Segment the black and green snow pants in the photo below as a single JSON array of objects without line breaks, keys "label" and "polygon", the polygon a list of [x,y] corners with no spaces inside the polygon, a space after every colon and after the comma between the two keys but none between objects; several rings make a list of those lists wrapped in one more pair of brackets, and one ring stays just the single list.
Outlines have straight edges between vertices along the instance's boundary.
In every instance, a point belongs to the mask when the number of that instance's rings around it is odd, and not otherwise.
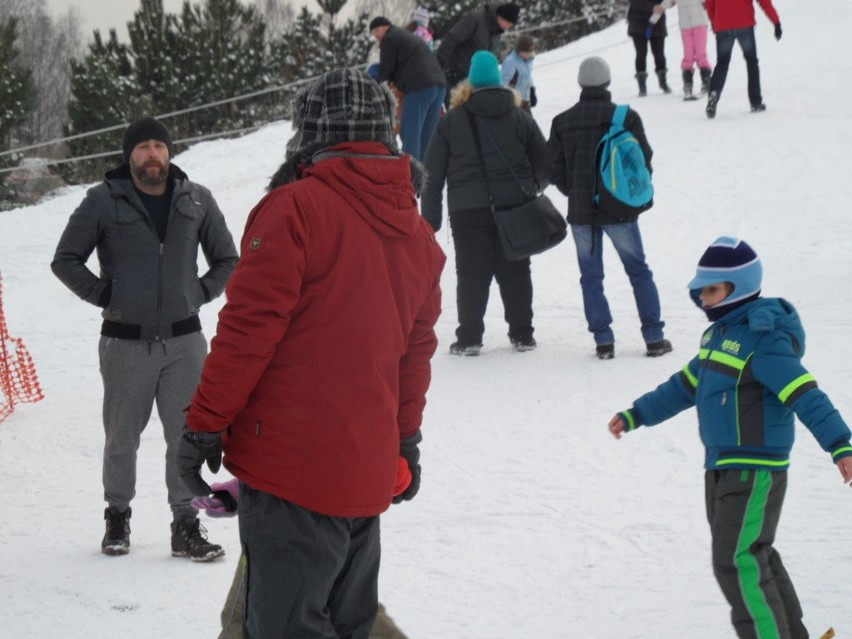
[{"label": "black and green snow pants", "polygon": [[712,560],[715,576],[731,608],[731,620],[739,639],[807,639],[808,634],[802,622],[802,612],[797,595],[779,554],[773,545],[786,490],[787,471],[737,470],[707,471],[705,477],[706,509],[712,537]]}]

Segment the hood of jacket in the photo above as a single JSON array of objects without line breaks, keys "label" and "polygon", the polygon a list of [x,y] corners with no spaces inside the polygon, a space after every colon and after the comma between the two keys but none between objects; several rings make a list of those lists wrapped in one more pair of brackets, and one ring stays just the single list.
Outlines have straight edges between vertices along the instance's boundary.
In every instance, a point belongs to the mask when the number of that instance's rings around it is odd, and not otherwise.
[{"label": "hood of jacket", "polygon": [[333,146],[313,156],[313,163],[302,170],[301,177],[317,179],[344,198],[356,213],[378,232],[386,236],[407,237],[412,236],[421,224],[413,185],[409,157],[393,156],[384,144],[377,142],[348,142]]},{"label": "hood of jacket", "polygon": [[465,104],[474,114],[488,118],[494,118],[503,116],[517,106],[515,91],[505,86],[490,86],[477,89],[472,91],[469,98]]},{"label": "hood of jacket", "polygon": [[729,325],[746,323],[750,331],[757,332],[768,332],[780,330],[788,334],[792,339],[799,357],[803,357],[805,350],[805,333],[799,316],[793,305],[783,298],[759,298],[755,300],[737,308],[716,321],[716,325]]}]

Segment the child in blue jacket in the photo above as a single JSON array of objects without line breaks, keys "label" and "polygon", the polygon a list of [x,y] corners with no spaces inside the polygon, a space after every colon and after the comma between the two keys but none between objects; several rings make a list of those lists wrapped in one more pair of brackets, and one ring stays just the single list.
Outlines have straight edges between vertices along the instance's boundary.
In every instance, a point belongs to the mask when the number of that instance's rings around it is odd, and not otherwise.
[{"label": "child in blue jacket", "polygon": [[840,470],[844,483],[852,483],[852,450],[849,427],[801,362],[805,347],[805,333],[794,307],[781,298],[760,298],[762,269],[759,258],[747,243],[730,237],[720,237],[704,252],[689,288],[692,297],[713,323],[703,334],[698,355],[668,381],[636,400],[631,408],[615,415],[607,426],[616,438],[643,425],[653,426],[690,407],[697,407],[700,435],[706,449],[705,464],[706,509],[712,537],[712,559],[715,576],[732,609],[731,620],[740,639],[807,639],[798,597],[773,543],[785,494],[790,453],[794,439],[794,414],[804,423]]}]

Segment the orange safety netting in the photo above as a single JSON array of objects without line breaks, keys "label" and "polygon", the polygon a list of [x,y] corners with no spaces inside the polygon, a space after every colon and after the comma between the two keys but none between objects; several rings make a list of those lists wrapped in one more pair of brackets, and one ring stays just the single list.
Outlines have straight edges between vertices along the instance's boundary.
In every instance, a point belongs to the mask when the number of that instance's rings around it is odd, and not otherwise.
[{"label": "orange safety netting", "polygon": [[33,360],[21,339],[11,338],[8,332],[3,309],[2,289],[2,276],[0,276],[0,423],[13,412],[16,403],[40,401],[44,396],[38,380]]}]

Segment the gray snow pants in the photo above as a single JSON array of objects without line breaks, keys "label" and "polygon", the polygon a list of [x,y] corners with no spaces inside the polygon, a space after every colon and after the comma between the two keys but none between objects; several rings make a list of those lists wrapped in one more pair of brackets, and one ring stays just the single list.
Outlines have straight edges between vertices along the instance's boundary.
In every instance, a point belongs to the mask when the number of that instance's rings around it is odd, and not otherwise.
[{"label": "gray snow pants", "polygon": [[368,639],[375,620],[378,603],[377,589],[380,555],[379,517],[349,518],[322,515],[241,483],[238,512],[241,541],[247,564],[246,611],[244,625],[244,639],[266,639],[272,637],[292,637],[302,639]]},{"label": "gray snow pants", "polygon": [[712,536],[712,559],[715,576],[731,608],[731,619],[739,639],[807,639],[808,633],[802,622],[802,610],[791,580],[773,544],[786,490],[787,471],[749,470],[731,470],[707,471],[705,475],[706,508]]},{"label": "gray snow pants", "polygon": [[101,337],[99,344],[100,370],[104,384],[103,419],[105,438],[103,466],[104,501],[120,511],[126,510],[135,495],[137,453],[142,433],[150,419],[155,401],[163,427],[166,444],[165,475],[169,503],[175,520],[196,518],[197,512],[190,504],[192,495],[178,474],[175,462],[178,445],[185,422],[183,410],[188,406],[199,381],[207,350],[207,343],[201,331],[178,337],[150,342],[142,340]]}]

